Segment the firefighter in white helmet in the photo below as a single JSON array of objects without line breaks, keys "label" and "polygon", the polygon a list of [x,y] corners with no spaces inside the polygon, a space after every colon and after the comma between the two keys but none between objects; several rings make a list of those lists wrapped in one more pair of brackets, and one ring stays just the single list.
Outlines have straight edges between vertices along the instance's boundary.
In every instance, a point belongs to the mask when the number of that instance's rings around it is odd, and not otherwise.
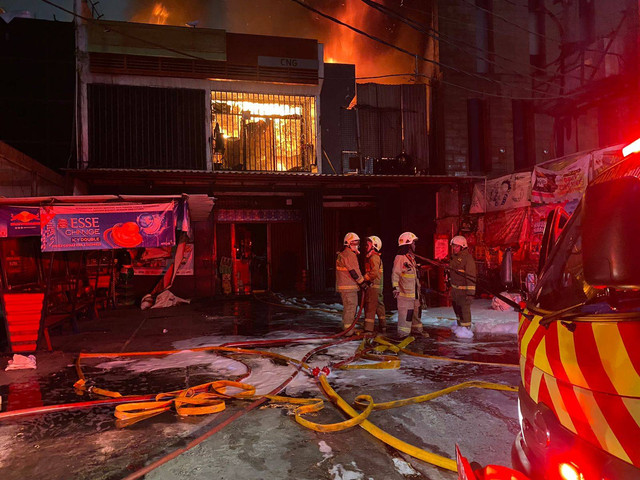
[{"label": "firefighter in white helmet", "polygon": [[472,320],[471,317],[471,303],[476,291],[476,279],[477,273],[475,261],[468,249],[467,241],[465,237],[459,235],[453,237],[450,243],[452,250],[450,265],[449,279],[451,284],[451,298],[458,325],[470,329]]},{"label": "firefighter in white helmet", "polygon": [[382,243],[380,238],[376,236],[369,236],[366,240],[366,248],[365,269],[364,280],[371,285],[365,292],[365,301],[364,305],[365,315],[365,332],[374,332],[375,318],[377,314],[379,325],[379,331],[386,334],[386,314],[383,299],[383,267],[380,254]]},{"label": "firefighter in white helmet", "polygon": [[404,338],[412,334],[418,336],[429,336],[423,330],[423,326],[420,319],[421,313],[420,288],[415,255],[415,243],[419,238],[411,232],[405,232],[398,238],[398,251],[395,258],[391,277],[394,296],[397,300],[398,320],[398,337]]},{"label": "firefighter in white helmet", "polygon": [[358,290],[362,288],[366,289],[367,285],[359,268],[358,259],[360,239],[358,235],[352,232],[348,232],[345,236],[343,241],[344,247],[342,251],[338,252],[336,263],[336,290],[340,293],[343,305],[342,324],[344,330],[349,329],[354,322],[358,303]]}]

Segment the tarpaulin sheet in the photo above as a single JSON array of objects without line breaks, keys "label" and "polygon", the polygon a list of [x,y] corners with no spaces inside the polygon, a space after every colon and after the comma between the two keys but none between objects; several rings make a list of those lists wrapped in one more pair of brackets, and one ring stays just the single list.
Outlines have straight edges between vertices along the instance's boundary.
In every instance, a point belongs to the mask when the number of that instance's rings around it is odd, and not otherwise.
[{"label": "tarpaulin sheet", "polygon": [[40,224],[39,207],[13,206],[0,206],[0,238],[12,237],[36,236],[40,236]]},{"label": "tarpaulin sheet", "polygon": [[504,211],[488,213],[484,215],[484,241],[486,245],[494,246],[503,245],[511,245],[528,241],[530,228],[529,221],[529,207]]},{"label": "tarpaulin sheet", "polygon": [[175,202],[150,204],[93,204],[66,206],[49,206],[40,208],[41,232],[41,248],[43,252],[148,247],[163,247],[175,245],[175,233],[177,213]]},{"label": "tarpaulin sheet", "polygon": [[[173,253],[170,247],[162,248],[147,248],[138,256],[133,258],[132,262],[135,275],[148,275],[150,276],[161,275],[168,271],[169,267],[173,262]],[[194,274],[194,243],[187,243],[185,246],[184,255],[181,262],[178,267],[176,275],[181,276],[190,275]]]}]

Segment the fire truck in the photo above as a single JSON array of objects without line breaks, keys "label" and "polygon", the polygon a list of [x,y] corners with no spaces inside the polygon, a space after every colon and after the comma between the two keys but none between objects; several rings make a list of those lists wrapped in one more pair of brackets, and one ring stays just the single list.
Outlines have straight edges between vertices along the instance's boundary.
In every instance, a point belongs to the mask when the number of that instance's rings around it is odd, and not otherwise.
[{"label": "fire truck", "polygon": [[521,430],[512,449],[513,466],[533,479],[560,480],[640,480],[640,139],[622,150],[624,158],[600,174],[588,187],[578,207],[566,222],[557,214],[547,224],[549,231],[544,234],[550,247],[535,290],[521,312],[518,336],[521,376],[519,395],[519,417]]}]

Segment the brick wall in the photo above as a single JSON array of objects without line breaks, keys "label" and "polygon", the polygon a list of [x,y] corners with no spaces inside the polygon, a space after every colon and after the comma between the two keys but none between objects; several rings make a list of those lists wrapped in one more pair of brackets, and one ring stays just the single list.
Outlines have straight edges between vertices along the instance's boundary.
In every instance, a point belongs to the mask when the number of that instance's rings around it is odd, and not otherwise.
[{"label": "brick wall", "polygon": [[[498,19],[495,15],[507,18],[514,23],[528,28],[528,10],[524,1],[516,5],[507,2],[493,1],[493,15],[487,15],[489,30],[493,30],[493,40],[489,40],[490,62],[488,73],[478,73],[472,76],[444,67],[440,67],[441,91],[439,97],[443,103],[444,141],[444,150],[446,173],[452,175],[469,174],[469,158],[467,104],[468,99],[479,98],[484,100],[486,108],[485,145],[488,167],[485,173],[493,176],[514,171],[514,151],[512,97],[532,97],[529,58],[529,40],[527,31]],[[476,37],[480,20],[481,10],[473,6],[474,0],[438,0],[439,30],[443,36],[439,46],[440,63],[468,72],[477,73],[477,55],[482,55],[474,46],[478,45]],[[553,119],[545,115],[535,115],[535,163],[547,160],[543,151],[552,152]],[[456,43],[460,48],[451,45],[447,40]],[[464,88],[458,88],[450,84],[454,84]]]}]

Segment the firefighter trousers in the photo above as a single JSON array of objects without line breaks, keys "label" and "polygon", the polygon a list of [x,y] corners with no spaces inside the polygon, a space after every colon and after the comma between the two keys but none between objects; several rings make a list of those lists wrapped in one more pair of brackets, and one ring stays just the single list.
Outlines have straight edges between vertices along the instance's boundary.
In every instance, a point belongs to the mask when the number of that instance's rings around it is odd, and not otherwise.
[{"label": "firefighter trousers", "polygon": [[343,306],[342,321],[342,326],[344,330],[350,328],[355,319],[356,312],[358,305],[358,290],[352,291],[344,291],[340,292],[341,297]]},{"label": "firefighter trousers", "polygon": [[451,298],[452,304],[456,317],[458,325],[465,327],[471,327],[471,312],[470,305],[471,307],[472,296],[467,294],[466,290],[451,287]]},{"label": "firefighter trousers", "polygon": [[398,320],[398,337],[408,337],[412,332],[421,334],[423,330],[423,326],[421,322],[421,305],[419,299],[409,298],[400,296],[397,298]]},{"label": "firefighter trousers", "polygon": [[375,318],[377,314],[379,324],[379,331],[384,332],[386,328],[386,315],[382,292],[381,290],[370,286],[365,292],[365,302],[364,306],[365,312],[365,331],[370,332],[374,332]]}]

